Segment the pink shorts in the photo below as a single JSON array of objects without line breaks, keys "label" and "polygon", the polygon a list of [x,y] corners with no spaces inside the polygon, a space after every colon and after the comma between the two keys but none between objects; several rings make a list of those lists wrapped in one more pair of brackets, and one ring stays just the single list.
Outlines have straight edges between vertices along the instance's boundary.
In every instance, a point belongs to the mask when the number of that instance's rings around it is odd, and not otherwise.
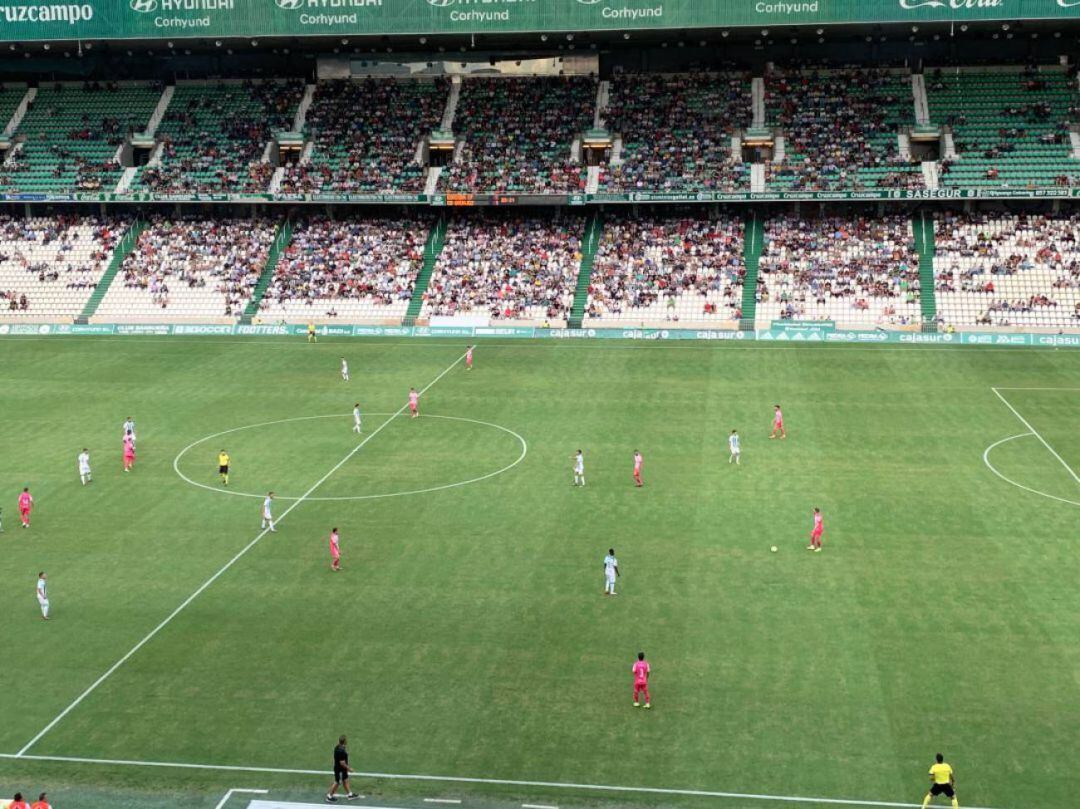
[{"label": "pink shorts", "polygon": [[813,529],[811,536],[812,538],[816,539],[821,537],[823,533],[823,529]]}]

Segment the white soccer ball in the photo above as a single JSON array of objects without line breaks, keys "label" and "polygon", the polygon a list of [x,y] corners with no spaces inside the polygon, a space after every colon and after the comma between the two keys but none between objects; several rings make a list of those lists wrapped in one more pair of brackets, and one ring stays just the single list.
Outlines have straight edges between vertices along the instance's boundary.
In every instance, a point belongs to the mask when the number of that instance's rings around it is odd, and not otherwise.
[{"label": "white soccer ball", "polygon": [[770,547],[771,552],[775,553],[778,551],[778,547],[774,545]]}]

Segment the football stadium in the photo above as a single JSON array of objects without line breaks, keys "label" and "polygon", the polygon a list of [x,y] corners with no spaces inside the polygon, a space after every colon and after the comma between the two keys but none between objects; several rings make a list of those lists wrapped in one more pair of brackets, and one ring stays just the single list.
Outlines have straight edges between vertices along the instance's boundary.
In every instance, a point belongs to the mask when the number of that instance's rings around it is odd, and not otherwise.
[{"label": "football stadium", "polygon": [[334,804],[375,809],[707,809],[854,808],[1077,809],[1080,792],[1080,1],[1044,0],[0,0],[0,806],[4,809],[305,809]]}]

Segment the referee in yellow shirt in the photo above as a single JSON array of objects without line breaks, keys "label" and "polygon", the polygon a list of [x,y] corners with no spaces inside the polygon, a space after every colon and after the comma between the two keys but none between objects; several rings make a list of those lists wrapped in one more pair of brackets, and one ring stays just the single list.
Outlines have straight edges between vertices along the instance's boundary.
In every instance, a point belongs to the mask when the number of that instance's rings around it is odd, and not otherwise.
[{"label": "referee in yellow shirt", "polygon": [[931,783],[929,792],[925,796],[922,806],[926,809],[935,796],[944,795],[950,799],[953,809],[958,809],[959,805],[955,792],[955,779],[952,767],[944,761],[943,755],[939,753],[935,756],[936,762],[928,769]]},{"label": "referee in yellow shirt", "polygon": [[219,474],[224,485],[227,487],[228,483],[230,464],[230,457],[226,450],[222,449],[219,454],[218,460],[219,462]]}]

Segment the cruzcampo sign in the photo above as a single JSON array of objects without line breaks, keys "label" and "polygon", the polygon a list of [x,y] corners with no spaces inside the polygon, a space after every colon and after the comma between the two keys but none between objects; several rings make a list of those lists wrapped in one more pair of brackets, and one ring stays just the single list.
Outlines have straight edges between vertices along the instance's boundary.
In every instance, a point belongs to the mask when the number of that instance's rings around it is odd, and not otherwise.
[{"label": "cruzcampo sign", "polygon": [[1080,18],[1080,0],[80,0],[0,0],[0,41],[155,38],[416,34],[449,34],[582,31],[613,29],[683,29],[751,26],[910,23],[921,22]]}]

